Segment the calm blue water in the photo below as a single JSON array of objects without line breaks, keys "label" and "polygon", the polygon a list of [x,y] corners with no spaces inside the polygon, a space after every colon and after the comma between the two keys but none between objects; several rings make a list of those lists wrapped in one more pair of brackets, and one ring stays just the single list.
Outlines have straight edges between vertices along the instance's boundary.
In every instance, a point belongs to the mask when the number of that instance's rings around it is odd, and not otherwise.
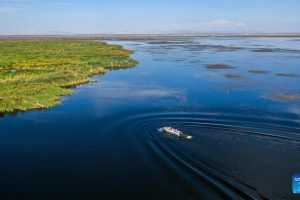
[{"label": "calm blue water", "polygon": [[[0,197],[5,198],[182,198],[209,199],[295,199],[300,197],[292,194],[292,176],[300,171],[300,38],[193,38],[172,40],[131,42],[108,41],[112,44],[119,44],[136,51],[133,57],[141,63],[133,68],[109,72],[103,76],[94,77],[97,82],[80,86],[74,90],[74,94],[63,98],[61,105],[52,109],[7,115],[0,119]],[[159,133],[157,129],[164,126],[173,126],[193,136],[193,140],[183,140]],[[210,64],[226,64],[235,68],[229,69],[207,69]]]}]

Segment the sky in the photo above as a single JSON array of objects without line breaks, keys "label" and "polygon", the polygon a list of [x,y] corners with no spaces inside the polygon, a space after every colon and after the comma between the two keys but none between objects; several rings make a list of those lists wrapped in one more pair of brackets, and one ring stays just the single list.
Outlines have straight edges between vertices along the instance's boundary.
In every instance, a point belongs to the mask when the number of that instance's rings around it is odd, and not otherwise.
[{"label": "sky", "polygon": [[291,33],[300,32],[300,0],[181,0],[0,0],[0,34],[86,34],[109,33]]}]

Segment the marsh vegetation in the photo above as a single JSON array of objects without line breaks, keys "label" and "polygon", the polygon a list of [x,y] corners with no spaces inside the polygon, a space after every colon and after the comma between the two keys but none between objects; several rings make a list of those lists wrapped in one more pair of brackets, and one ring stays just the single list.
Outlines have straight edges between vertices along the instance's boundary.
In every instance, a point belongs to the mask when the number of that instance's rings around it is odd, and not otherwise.
[{"label": "marsh vegetation", "polygon": [[262,70],[249,70],[250,73],[257,74],[268,74],[269,72],[270,71]]},{"label": "marsh vegetation", "polygon": [[294,101],[299,99],[300,97],[298,94],[290,94],[280,93],[277,93],[273,94],[265,94],[263,97],[266,99],[276,100],[283,101]]},{"label": "marsh vegetation", "polygon": [[223,64],[210,64],[206,66],[207,69],[214,70],[231,69],[235,68],[229,65]]},{"label": "marsh vegetation", "polygon": [[132,51],[126,50],[117,45],[109,45],[104,42],[72,40],[1,40],[0,45],[0,113],[26,110],[48,108],[59,104],[60,100],[60,96],[70,94],[72,91],[70,87],[89,82],[92,75],[101,74],[105,73],[107,70],[125,68],[136,65],[138,62],[130,58]]},{"label": "marsh vegetation", "polygon": [[299,77],[299,75],[291,73],[278,73],[275,75],[283,77],[288,77],[295,78]]},{"label": "marsh vegetation", "polygon": [[238,74],[230,73],[232,74],[227,74],[223,75],[227,78],[232,79],[239,79],[244,77]]},{"label": "marsh vegetation", "polygon": [[[64,198],[75,199],[88,197],[97,199],[106,198],[138,197],[159,198],[162,193],[164,198],[219,199],[234,197],[241,199],[295,199],[291,194],[290,181],[291,174],[299,169],[300,151],[299,145],[300,109],[300,89],[299,78],[276,76],[277,73],[300,75],[299,55],[289,51],[264,53],[252,52],[255,47],[300,50],[300,46],[288,38],[192,38],[178,41],[166,39],[163,45],[148,43],[156,41],[109,41],[109,44],[121,45],[136,52],[134,56],[140,62],[139,66],[131,69],[111,72],[102,76],[93,77],[97,82],[76,89],[76,94],[70,96],[58,107],[40,112],[34,111],[0,118],[0,130],[2,172],[0,182],[6,188],[0,191],[0,196],[8,198]],[[24,90],[28,93],[37,92],[45,94],[49,88],[71,91],[65,77],[78,81],[93,74],[107,70],[130,66],[136,62],[128,59],[130,52],[119,47],[97,42],[50,41],[34,45],[30,42],[2,44],[0,53],[7,51],[1,63],[17,62],[22,64],[1,65],[1,80],[10,87],[8,79],[15,87],[6,89],[6,95],[10,97]],[[157,132],[157,128],[171,126],[193,136],[191,141],[179,140]],[[233,46],[242,48],[234,51],[219,51],[208,46]],[[40,100],[33,95],[24,93],[30,103],[29,97]],[[48,82],[53,79],[59,86],[53,85]],[[22,87],[22,83],[30,84],[30,87]],[[20,77],[18,88],[16,77]],[[203,49],[198,45],[207,45]],[[31,67],[30,60],[35,63]],[[3,82],[1,93],[3,98]],[[52,65],[55,60],[58,64]],[[177,177],[188,177],[183,179]]]}]

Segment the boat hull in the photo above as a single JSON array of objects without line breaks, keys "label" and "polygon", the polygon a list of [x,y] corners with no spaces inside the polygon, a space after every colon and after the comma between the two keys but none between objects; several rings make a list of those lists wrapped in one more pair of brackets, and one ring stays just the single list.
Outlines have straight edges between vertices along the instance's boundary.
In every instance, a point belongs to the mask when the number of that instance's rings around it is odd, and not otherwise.
[{"label": "boat hull", "polygon": [[170,128],[162,127],[164,128],[159,128],[158,131],[161,132],[167,133],[171,135],[175,136],[179,138],[188,139],[192,139],[192,136],[190,135],[184,134],[181,132],[175,129],[173,130],[168,129]]}]

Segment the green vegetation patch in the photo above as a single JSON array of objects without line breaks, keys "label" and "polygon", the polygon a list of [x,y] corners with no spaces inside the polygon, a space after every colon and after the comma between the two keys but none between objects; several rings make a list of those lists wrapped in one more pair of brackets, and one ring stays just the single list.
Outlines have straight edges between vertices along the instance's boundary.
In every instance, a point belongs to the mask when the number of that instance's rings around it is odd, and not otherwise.
[{"label": "green vegetation patch", "polygon": [[132,67],[138,63],[129,57],[133,52],[116,45],[109,45],[103,42],[91,41],[67,40],[0,40],[0,113],[19,111],[26,111],[32,109],[39,109],[48,108],[59,104],[60,100],[60,96],[73,93],[70,87],[89,82],[92,75],[103,74],[108,70]]}]

